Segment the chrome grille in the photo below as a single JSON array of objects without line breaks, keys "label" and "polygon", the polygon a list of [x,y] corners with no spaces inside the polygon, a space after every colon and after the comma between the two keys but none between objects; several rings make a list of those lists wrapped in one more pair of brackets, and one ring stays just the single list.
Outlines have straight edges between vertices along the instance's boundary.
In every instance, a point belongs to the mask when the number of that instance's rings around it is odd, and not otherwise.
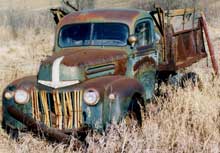
[{"label": "chrome grille", "polygon": [[62,93],[58,91],[49,92],[43,91],[33,90],[31,94],[32,100],[32,110],[33,118],[37,120],[38,121],[42,121],[46,125],[49,127],[57,128],[62,129],[69,129],[74,128],[72,127],[78,128],[81,126],[82,122],[82,97],[83,91],[79,90],[71,92],[62,92]]}]

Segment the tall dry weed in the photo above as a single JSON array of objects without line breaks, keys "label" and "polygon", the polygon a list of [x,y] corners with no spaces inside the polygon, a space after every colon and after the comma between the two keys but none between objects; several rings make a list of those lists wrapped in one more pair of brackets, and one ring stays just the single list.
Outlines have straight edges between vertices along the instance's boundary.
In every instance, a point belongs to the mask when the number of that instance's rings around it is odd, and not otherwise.
[{"label": "tall dry weed", "polygon": [[[0,25],[1,36],[0,39],[0,83],[1,83],[0,88],[0,93],[2,93],[7,84],[14,80],[27,75],[36,75],[40,62],[44,58],[52,53],[52,49],[54,40],[54,33],[55,27],[52,18],[47,10],[43,11],[37,11],[15,10],[11,9],[9,10],[0,10],[1,14],[0,19],[1,20]],[[1,105],[1,97],[0,99],[0,107]]]},{"label": "tall dry weed", "polygon": [[[164,87],[169,96],[166,98],[157,98],[157,104],[154,111],[148,110],[148,114],[143,123],[143,127],[139,130],[135,125],[132,127],[127,127],[123,122],[119,125],[112,125],[105,134],[101,135],[96,133],[90,134],[86,139],[88,145],[87,152],[151,152],[157,152],[161,153],[168,152],[216,152],[216,153],[220,151],[220,130],[219,132],[220,124],[220,105],[219,101],[220,97],[220,79],[213,80],[204,78],[203,79],[204,86],[202,90],[196,87],[192,88],[190,85],[184,89],[179,88],[174,91],[172,88]],[[45,141],[34,138],[29,134],[25,134],[19,142],[15,142],[10,139],[3,133],[1,133],[2,140],[2,144],[12,152],[16,150],[20,152],[35,152],[35,146],[41,146],[38,152],[72,152],[73,150],[70,145],[68,148],[61,144],[57,145],[51,144]],[[85,148],[81,147],[77,152],[81,152],[85,151]],[[12,145],[8,143],[12,141]],[[149,105],[155,105],[154,103]]]},{"label": "tall dry weed", "polygon": [[[187,87],[188,88],[174,90],[169,87],[163,86],[164,90],[170,94],[165,98],[161,97],[157,98],[157,105],[151,104],[154,111],[148,109],[148,115],[144,120],[142,130],[138,129],[134,126],[129,128],[122,123],[119,125],[112,125],[106,133],[102,135],[95,133],[89,135],[86,140],[89,145],[86,151],[91,152],[162,152],[160,153],[169,152],[220,152],[220,120],[219,116],[220,104],[220,79],[213,79],[210,68],[212,66],[206,67],[208,61],[204,60],[187,69],[187,71],[194,71],[200,74],[203,84],[203,89]],[[53,25],[50,23],[51,19],[48,15],[31,15],[25,14],[24,10],[23,15],[18,13],[19,18],[18,20],[15,13],[7,13],[1,17],[0,29],[2,31],[0,39],[0,59],[0,93],[2,93],[4,87],[10,82],[15,79],[28,75],[36,74],[40,61],[47,55],[51,53],[53,42],[53,36],[54,32]],[[43,140],[41,140],[29,134],[22,134],[21,139],[17,142],[9,138],[0,127],[0,152],[16,152],[20,153],[27,152],[33,153],[37,152],[41,153],[58,152],[73,152],[73,148],[60,144],[51,144]],[[219,50],[218,40],[219,29],[212,29],[210,31],[216,50]],[[77,152],[84,152],[86,148],[82,147]],[[50,19],[49,23],[45,22]]]}]

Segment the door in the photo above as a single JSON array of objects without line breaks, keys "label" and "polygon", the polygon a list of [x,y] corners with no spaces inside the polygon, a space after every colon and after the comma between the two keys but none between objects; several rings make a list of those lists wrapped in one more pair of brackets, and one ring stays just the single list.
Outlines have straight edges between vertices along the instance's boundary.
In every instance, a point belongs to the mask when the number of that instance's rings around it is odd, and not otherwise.
[{"label": "door", "polygon": [[155,85],[156,69],[157,53],[155,48],[154,37],[154,31],[153,24],[152,20],[148,19],[140,21],[136,24],[135,29],[135,35],[137,38],[137,42],[135,48],[136,48],[133,54],[133,65],[134,77],[143,85],[145,89],[146,99],[148,99],[152,98],[154,91]]}]

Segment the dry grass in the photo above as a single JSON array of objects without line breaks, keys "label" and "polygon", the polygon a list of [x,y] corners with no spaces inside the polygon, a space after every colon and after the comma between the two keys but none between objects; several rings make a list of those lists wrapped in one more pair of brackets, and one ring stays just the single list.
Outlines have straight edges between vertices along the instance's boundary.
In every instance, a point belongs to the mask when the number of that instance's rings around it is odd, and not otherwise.
[{"label": "dry grass", "polygon": [[1,37],[0,38],[0,59],[2,59],[0,62],[0,82],[1,84],[0,89],[0,93],[2,93],[4,87],[11,81],[26,75],[31,75],[36,74],[41,59],[50,54],[53,46],[54,38],[53,34],[54,30],[53,22],[50,15],[46,11],[32,12],[27,12],[24,10],[7,10],[2,12],[2,16],[0,16],[1,23],[0,24]]},{"label": "dry grass", "polygon": [[[193,90],[190,86],[185,89],[178,89],[175,91],[168,87],[164,86],[163,89],[169,93],[169,97],[165,98],[157,98],[157,107],[151,105],[154,111],[148,111],[149,115],[144,120],[143,128],[139,130],[134,127],[128,128],[123,124],[117,125],[113,125],[106,134],[102,135],[96,134],[91,134],[85,139],[89,145],[87,149],[88,152],[166,152],[220,152],[220,79],[212,79],[211,70],[211,64],[209,60],[209,67],[206,67],[206,59],[188,68],[188,71],[195,71],[200,75],[203,83],[203,88],[201,92],[196,86]],[[2,93],[3,89],[8,83],[17,78],[28,75],[36,74],[39,63],[46,55],[51,54],[51,50],[53,46],[53,27],[50,18],[47,14],[42,12],[38,16],[36,12],[29,16],[22,10],[16,13],[24,17],[21,22],[16,17],[14,10],[9,10],[9,12],[0,17],[2,22],[0,24],[1,37],[0,38],[0,66],[0,93]],[[63,152],[73,152],[71,145],[68,147],[61,144],[52,144],[34,137],[30,134],[22,134],[21,139],[17,142],[10,139],[0,127],[0,152],[14,152],[23,153],[28,152],[32,153]],[[219,51],[220,35],[220,28],[210,28],[210,30],[216,51]],[[84,152],[85,148],[81,147],[77,152]],[[43,28],[39,25],[38,23],[43,23]],[[216,7],[214,4],[209,7]]]},{"label": "dry grass", "polygon": [[[203,75],[203,79],[204,87],[202,91],[196,87],[192,89],[190,86],[185,89],[179,89],[175,92],[167,86],[164,90],[165,90],[169,93],[169,97],[165,99],[161,98],[157,99],[158,106],[156,110],[159,111],[149,111],[149,116],[144,120],[144,124],[141,130],[134,128],[136,127],[128,128],[123,124],[117,125],[113,125],[106,135],[97,135],[99,134],[89,135],[86,139],[89,145],[87,149],[88,152],[162,152],[160,153],[169,152],[220,152],[220,130],[219,132],[220,125],[220,80],[218,79],[212,81],[209,75]],[[45,141],[34,138],[29,134],[24,135],[19,142],[12,141],[6,134],[1,131],[0,134],[1,139],[0,146],[0,152],[6,150],[12,152],[37,152],[62,152],[72,152],[72,148],[59,144],[58,145],[50,144]],[[78,152],[86,151],[82,148]],[[204,72],[200,73],[204,74]]]}]

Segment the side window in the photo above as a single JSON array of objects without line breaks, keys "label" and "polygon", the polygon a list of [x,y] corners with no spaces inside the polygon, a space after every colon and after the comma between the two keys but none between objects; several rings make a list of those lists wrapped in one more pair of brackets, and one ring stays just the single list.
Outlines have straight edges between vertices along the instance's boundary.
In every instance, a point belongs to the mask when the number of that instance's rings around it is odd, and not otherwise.
[{"label": "side window", "polygon": [[137,44],[135,45],[138,47],[150,45],[152,42],[151,26],[150,22],[149,21],[145,21],[140,23],[136,26],[135,30],[135,34],[138,40]]}]

